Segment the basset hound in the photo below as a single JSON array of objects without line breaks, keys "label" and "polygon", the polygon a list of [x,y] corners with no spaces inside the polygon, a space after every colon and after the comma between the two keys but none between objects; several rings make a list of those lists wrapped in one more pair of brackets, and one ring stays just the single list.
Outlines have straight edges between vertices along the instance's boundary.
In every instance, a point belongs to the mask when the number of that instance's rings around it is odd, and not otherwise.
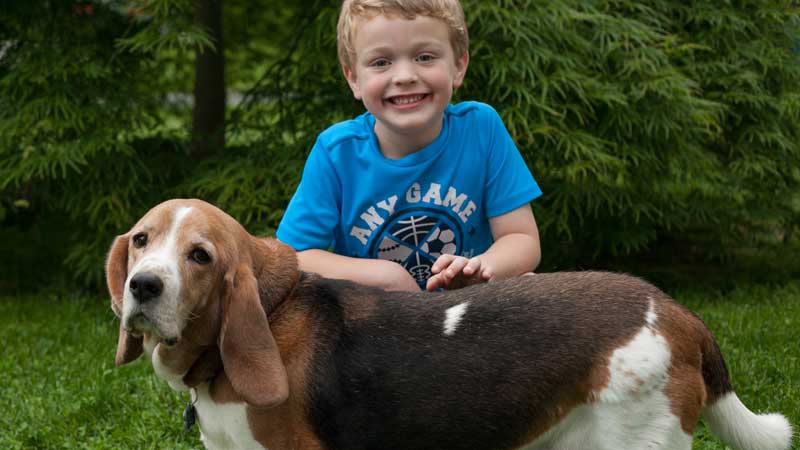
[{"label": "basset hound", "polygon": [[129,232],[115,239],[107,260],[107,279],[113,310],[120,319],[116,364],[126,364],[144,352],[158,375],[176,389],[191,390],[202,440],[208,449],[470,450],[531,449],[591,450],[691,449],[693,429],[702,414],[714,433],[737,450],[787,450],[792,438],[792,427],[781,414],[755,415],[734,394],[720,350],[703,321],[653,286],[632,276],[599,272],[538,274],[437,293],[401,293],[384,291],[298,271],[294,250],[273,239],[254,237],[226,213],[200,200],[170,200],[151,209]]}]

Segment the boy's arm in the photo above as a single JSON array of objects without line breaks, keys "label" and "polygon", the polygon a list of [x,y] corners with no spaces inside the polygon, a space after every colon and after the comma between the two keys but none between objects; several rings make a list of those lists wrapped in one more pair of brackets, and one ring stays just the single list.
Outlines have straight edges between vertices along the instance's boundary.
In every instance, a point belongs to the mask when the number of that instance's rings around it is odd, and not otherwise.
[{"label": "boy's arm", "polygon": [[428,281],[426,289],[430,291],[441,288],[456,289],[467,285],[515,276],[534,270],[541,258],[541,252],[538,229],[530,205],[526,204],[510,212],[489,219],[491,229],[495,241],[485,253],[469,259],[462,256],[444,255],[437,259],[432,268],[434,275]]},{"label": "boy's arm", "polygon": [[391,261],[375,259],[366,259],[349,257],[332,253],[321,249],[308,249],[297,253],[299,268],[304,271],[317,273],[327,278],[350,280],[361,284],[378,287],[387,290],[420,292],[419,286],[410,274],[400,265]]}]

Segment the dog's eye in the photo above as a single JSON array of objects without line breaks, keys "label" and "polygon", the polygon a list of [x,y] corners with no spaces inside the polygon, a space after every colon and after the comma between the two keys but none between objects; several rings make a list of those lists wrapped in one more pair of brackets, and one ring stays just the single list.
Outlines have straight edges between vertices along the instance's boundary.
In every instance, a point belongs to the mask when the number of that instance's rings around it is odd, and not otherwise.
[{"label": "dog's eye", "polygon": [[205,250],[201,249],[196,249],[191,252],[190,257],[192,260],[199,264],[207,264],[211,262],[211,258],[209,254]]},{"label": "dog's eye", "polygon": [[147,245],[148,238],[146,233],[140,233],[138,234],[137,234],[133,237],[133,241],[134,247],[138,248],[142,248]]}]

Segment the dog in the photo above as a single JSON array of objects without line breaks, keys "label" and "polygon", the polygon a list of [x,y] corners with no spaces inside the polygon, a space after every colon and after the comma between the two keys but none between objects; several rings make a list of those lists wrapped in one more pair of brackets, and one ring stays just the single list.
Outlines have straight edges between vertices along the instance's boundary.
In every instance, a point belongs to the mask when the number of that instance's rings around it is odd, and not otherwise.
[{"label": "dog", "polygon": [[691,449],[693,429],[702,414],[712,431],[736,450],[778,450],[790,447],[793,429],[781,414],[755,415],[740,402],[733,389],[719,348],[703,321],[653,286],[632,276],[601,272],[536,274],[437,293],[389,292],[299,271],[294,250],[274,239],[254,237],[226,213],[201,200],[168,200],[150,210],[130,231],[114,239],[105,267],[113,312],[121,319],[115,364],[127,364],[145,352],[156,374],[176,389],[191,391],[203,443],[209,449],[471,450],[534,449],[583,450]]}]

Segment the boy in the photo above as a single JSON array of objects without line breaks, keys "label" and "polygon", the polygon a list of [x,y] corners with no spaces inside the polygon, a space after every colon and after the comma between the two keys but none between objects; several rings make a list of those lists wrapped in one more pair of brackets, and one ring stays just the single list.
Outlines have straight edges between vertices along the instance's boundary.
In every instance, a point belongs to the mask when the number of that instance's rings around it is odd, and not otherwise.
[{"label": "boy", "polygon": [[338,24],[339,60],[354,97],[363,102],[368,112],[358,117],[335,125],[320,134],[308,158],[301,181],[278,228],[277,238],[298,250],[299,268],[331,278],[347,279],[391,290],[454,289],[470,284],[505,278],[532,271],[541,259],[538,231],[529,202],[542,194],[496,112],[487,105],[471,101],[450,106],[453,91],[462,84],[469,60],[466,23],[458,0],[344,0]]}]

